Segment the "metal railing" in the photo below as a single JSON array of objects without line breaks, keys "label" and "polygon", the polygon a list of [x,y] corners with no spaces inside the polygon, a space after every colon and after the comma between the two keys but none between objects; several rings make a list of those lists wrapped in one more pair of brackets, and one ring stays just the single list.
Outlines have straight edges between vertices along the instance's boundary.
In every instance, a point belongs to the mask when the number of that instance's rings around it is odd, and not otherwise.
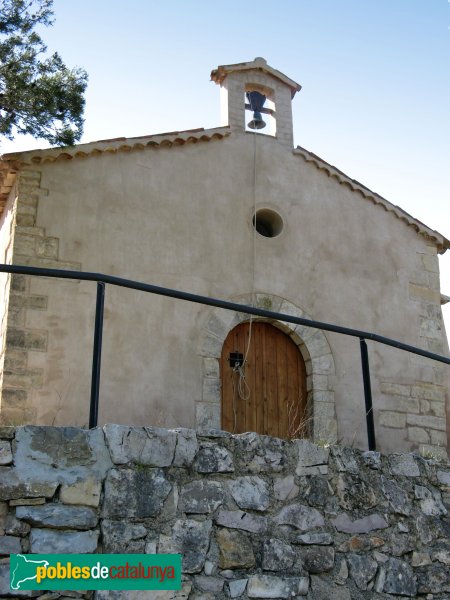
[{"label": "metal railing", "polygon": [[369,450],[376,450],[376,445],[368,352],[366,340],[370,340],[450,365],[450,358],[383,336],[369,332],[289,315],[260,308],[158,286],[99,273],[0,264],[0,272],[16,274],[97,282],[97,289],[92,368],[89,428],[97,427],[98,418],[102,343],[104,306],[105,298],[105,284],[118,286],[195,303],[216,307],[256,316],[296,324],[349,336],[359,338],[365,402],[368,445]]}]

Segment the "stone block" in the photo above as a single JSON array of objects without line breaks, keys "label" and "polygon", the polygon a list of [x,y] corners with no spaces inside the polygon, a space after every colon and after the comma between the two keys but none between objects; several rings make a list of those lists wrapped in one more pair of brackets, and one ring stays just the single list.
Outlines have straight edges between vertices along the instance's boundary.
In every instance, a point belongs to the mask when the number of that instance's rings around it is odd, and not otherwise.
[{"label": "stone block", "polygon": [[27,403],[28,398],[28,394],[26,390],[10,389],[3,389],[2,398],[2,408],[9,407],[25,407]]},{"label": "stone block", "polygon": [[439,431],[446,431],[445,423],[445,419],[441,417],[432,416],[428,415],[407,415],[407,421],[408,425],[417,426],[417,427],[435,429]]},{"label": "stone block", "polygon": [[10,499],[9,504],[11,507],[16,506],[36,506],[45,504],[46,500],[44,497],[39,497],[35,498],[26,498]]},{"label": "stone block", "polygon": [[223,341],[211,333],[207,333],[204,337],[202,345],[200,351],[200,355],[204,357],[211,357],[219,359],[222,351]]},{"label": "stone block", "polygon": [[[44,236],[45,234],[45,229],[40,227],[30,226],[32,227],[22,226],[16,226],[16,232],[21,234],[37,236]],[[15,275],[12,277],[20,277],[25,279],[29,276],[21,275]]]},{"label": "stone block", "polygon": [[447,511],[442,502],[441,495],[439,491],[433,488],[429,490],[426,486],[415,485],[415,498],[419,500],[422,513],[428,516],[436,516],[447,515]]},{"label": "stone block", "polygon": [[16,220],[16,224],[23,227],[33,227],[35,224],[35,215],[23,214],[17,214]]},{"label": "stone block", "polygon": [[310,386],[307,385],[308,389],[312,389],[315,391],[329,391],[330,387],[328,375],[314,374],[314,373],[310,375]]},{"label": "stone block", "polygon": [[409,296],[411,300],[422,302],[428,302],[432,304],[439,305],[440,303],[440,295],[439,291],[428,288],[430,287],[409,283]]},{"label": "stone block", "polygon": [[195,458],[194,465],[195,470],[200,473],[219,473],[234,472],[234,467],[232,455],[225,447],[210,443],[203,443]]},{"label": "stone block", "polygon": [[382,476],[381,479],[381,488],[382,492],[387,499],[393,512],[407,516],[411,513],[412,506],[407,493],[397,483]]},{"label": "stone block", "polygon": [[96,552],[99,533],[98,531],[77,531],[77,532],[48,529],[41,529],[37,528],[31,530],[30,539],[30,552],[34,554],[44,554],[61,553],[65,554],[84,553],[92,553]]},{"label": "stone block", "polygon": [[282,471],[287,461],[286,451],[287,443],[283,440],[267,436],[263,436],[252,432],[234,436],[235,446],[235,456],[238,462],[239,467],[244,471],[253,473],[276,472]]},{"label": "stone block", "polygon": [[41,506],[17,506],[16,511],[17,519],[21,519],[33,525],[43,527],[61,528],[83,530],[94,528],[97,524],[98,518],[96,511],[91,508],[85,507],[67,506],[60,504],[51,503]]},{"label": "stone block", "polygon": [[315,528],[324,526],[325,522],[321,513],[317,510],[308,506],[299,504],[294,504],[283,507],[274,519],[274,522],[279,525],[289,525],[303,531],[308,531]]},{"label": "stone block", "polygon": [[223,591],[224,584],[224,580],[218,577],[214,577],[201,575],[197,575],[194,579],[196,589],[197,588],[203,592],[209,592],[213,593],[218,594]]},{"label": "stone block", "polygon": [[247,592],[248,598],[253,598],[264,599],[268,598],[277,599],[285,599],[297,596],[303,596],[307,594],[309,586],[309,581],[308,577],[279,577],[264,575],[253,575],[248,579]]},{"label": "stone block", "polygon": [[10,441],[6,440],[0,440],[0,466],[4,466],[12,464],[13,458],[11,449],[11,445]]},{"label": "stone block", "polygon": [[416,459],[414,455],[409,453],[409,454],[398,455],[394,455],[390,456],[389,461],[391,472],[395,475],[410,477],[416,477],[420,476],[420,470]]},{"label": "stone block", "polygon": [[8,328],[7,333],[7,338],[6,342],[8,346],[14,348],[38,351],[47,351],[47,341],[48,335],[47,331],[39,330],[25,330]]},{"label": "stone block", "polygon": [[202,399],[203,402],[220,403],[221,397],[221,380],[218,378],[203,378]]},{"label": "stone block", "polygon": [[172,537],[173,545],[182,555],[182,571],[185,573],[200,573],[205,563],[207,552],[209,547],[212,528],[212,522],[209,520],[200,522],[192,520],[186,519],[176,521],[173,527]]},{"label": "stone block", "polygon": [[262,564],[262,569],[268,571],[284,571],[292,568],[297,557],[296,553],[292,546],[278,539],[270,538],[263,541]]},{"label": "stone block", "polygon": [[312,374],[320,374],[329,375],[334,374],[335,371],[334,366],[334,362],[331,354],[323,355],[318,357],[311,361],[312,367]]},{"label": "stone block", "polygon": [[7,500],[22,498],[44,497],[51,498],[54,494],[58,485],[56,481],[50,481],[40,478],[36,479],[32,477],[23,477],[21,473],[18,473],[16,468],[5,467],[0,470],[0,499]]},{"label": "stone block", "polygon": [[37,295],[26,295],[10,294],[10,305],[11,307],[31,309],[34,310],[46,310],[47,308],[48,300],[47,296]]},{"label": "stone block", "polygon": [[383,397],[380,403],[380,408],[398,413],[417,413],[421,412],[420,400],[407,396],[396,396],[392,395]]},{"label": "stone block", "polygon": [[29,534],[31,528],[29,524],[21,521],[16,518],[10,513],[6,517],[4,523],[5,534],[9,535],[23,537]]},{"label": "stone block", "polygon": [[102,532],[103,548],[103,553],[126,554],[143,554],[146,548],[146,543],[145,539],[148,533],[147,529],[144,525],[131,523],[124,521],[114,521],[103,519],[101,528]]},{"label": "stone block", "polygon": [[[343,587],[337,585],[321,576],[315,575],[311,575],[311,589],[310,594],[311,600],[351,600],[350,592],[347,586]],[[357,596],[353,597],[357,599]]]},{"label": "stone block", "polygon": [[390,526],[385,519],[379,514],[372,514],[359,519],[353,520],[345,513],[341,513],[336,518],[331,520],[332,523],[338,532],[355,534],[360,533],[367,533],[374,530],[384,529]]},{"label": "stone block", "polygon": [[222,484],[218,482],[203,480],[189,482],[183,487],[181,492],[180,505],[182,511],[188,514],[204,514],[212,512],[218,508],[224,501],[225,497]]},{"label": "stone block", "polygon": [[329,449],[315,445],[307,440],[294,440],[293,442],[298,454],[298,458],[296,470],[296,474],[299,475],[327,473],[327,469],[329,454]]},{"label": "stone block", "polygon": [[380,389],[385,394],[400,396],[404,396],[411,397],[411,386],[408,384],[402,384],[390,382],[381,382]]},{"label": "stone block", "polygon": [[426,318],[420,318],[420,327],[419,334],[424,337],[434,339],[441,340],[443,334],[442,325],[443,325],[441,320],[432,319]]},{"label": "stone block", "polygon": [[374,578],[377,572],[378,566],[377,562],[373,560],[368,556],[361,555],[350,553],[347,558],[350,570],[350,575],[355,582],[359,590],[367,590],[369,582]]},{"label": "stone block", "polygon": [[198,443],[196,433],[194,430],[188,429],[176,429],[177,437],[177,441],[173,463],[173,466],[180,467],[191,467],[198,450]]},{"label": "stone block", "polygon": [[430,556],[428,552],[421,552],[415,551],[412,553],[411,562],[411,566],[414,567],[419,567],[426,566],[432,564],[432,562]]},{"label": "stone block", "polygon": [[450,585],[449,570],[446,566],[431,565],[429,568],[418,573],[418,588],[417,590],[419,594],[429,594],[428,598],[432,598],[431,594],[442,594],[446,592],[450,592]]},{"label": "stone block", "polygon": [[267,530],[268,524],[267,517],[258,516],[238,510],[234,511],[222,510],[216,515],[215,520],[217,524],[227,528],[238,529],[254,533],[263,533]]},{"label": "stone block", "polygon": [[308,340],[307,344],[310,357],[313,358],[321,357],[330,353],[330,347],[325,336],[323,332],[319,330],[314,333]]},{"label": "stone block", "polygon": [[351,448],[339,446],[330,446],[330,451],[334,461],[335,467],[339,472],[350,473],[357,475],[360,473],[360,465],[359,463],[360,453]]},{"label": "stone block", "polygon": [[135,463],[141,465],[156,467],[166,467],[171,465],[174,457],[177,439],[177,435],[175,431],[159,428],[146,427],[140,428],[112,424],[108,424],[103,427],[106,440],[111,456],[112,463],[120,465],[130,463]]},{"label": "stone block", "polygon": [[317,574],[330,571],[333,569],[334,565],[335,554],[334,549],[328,546],[308,546],[302,555],[304,566],[309,573]]},{"label": "stone block", "polygon": [[395,428],[404,429],[406,425],[406,413],[400,413],[389,411],[379,411],[379,422],[382,426],[391,428]]},{"label": "stone block", "polygon": [[242,598],[247,586],[248,579],[239,579],[237,580],[229,581],[228,584],[229,594],[230,598]]},{"label": "stone block", "polygon": [[436,446],[441,446],[445,448],[447,444],[447,437],[446,432],[439,431],[433,430],[429,430],[429,432],[431,440],[431,445]]},{"label": "stone block", "polygon": [[312,532],[308,533],[299,535],[295,535],[291,538],[294,543],[304,545],[331,545],[333,542],[333,537],[330,533],[324,532]]},{"label": "stone block", "polygon": [[19,537],[4,535],[0,535],[0,555],[17,554],[22,552],[21,542]]},{"label": "stone block", "polygon": [[[70,427],[49,427],[27,426],[17,428],[16,435],[15,468],[17,475],[24,479],[37,480],[54,484],[72,484],[80,480],[91,478],[102,480],[112,465],[109,453],[105,443],[103,432],[100,428],[86,430]],[[47,496],[42,493],[34,496]],[[24,495],[16,497],[27,497]]]},{"label": "stone block", "polygon": [[220,339],[224,340],[226,337],[230,329],[230,327],[234,319],[234,315],[232,311],[220,311],[220,313],[213,312],[210,317],[207,324],[207,331],[215,336]]},{"label": "stone block", "polygon": [[211,428],[220,428],[221,412],[220,404],[207,402],[196,402],[196,426],[199,431],[207,431]]},{"label": "stone block", "polygon": [[411,391],[412,396],[416,398],[436,401],[445,402],[445,395],[446,391],[444,387],[433,384],[424,382],[418,383],[412,386]]},{"label": "stone block", "polygon": [[28,369],[4,370],[4,384],[6,388],[16,392],[17,389],[31,389],[29,388],[37,389],[41,388],[43,384],[43,369],[37,368]]},{"label": "stone block", "polygon": [[396,594],[404,596],[415,596],[417,592],[417,587],[414,575],[412,569],[407,563],[394,558],[390,558],[388,563],[385,583],[384,586],[384,592],[390,594]]},{"label": "stone block", "polygon": [[299,491],[299,487],[295,484],[293,475],[289,475],[283,478],[279,478],[275,479],[273,485],[275,498],[282,501],[286,500],[290,500],[294,498],[298,495]]},{"label": "stone block", "polygon": [[81,505],[94,507],[98,507],[100,501],[101,487],[101,482],[94,478],[89,478],[87,479],[78,481],[72,484],[62,484],[60,491],[60,499],[64,504],[75,505]]},{"label": "stone block", "polygon": [[430,437],[428,431],[422,428],[416,427],[408,427],[408,440],[415,442],[420,443],[428,444],[430,441]]},{"label": "stone block", "polygon": [[17,208],[17,216],[33,216],[35,219],[36,213],[36,205],[19,202]]},{"label": "stone block", "polygon": [[21,369],[26,368],[27,364],[28,353],[29,352],[15,349],[8,349],[8,352],[5,358],[5,369],[10,370]]},{"label": "stone block", "polygon": [[59,242],[58,238],[52,237],[44,237],[42,238],[36,238],[35,252],[38,257],[43,257],[53,259],[57,259],[58,257]]},{"label": "stone block", "polygon": [[143,468],[137,470],[129,469],[113,469],[108,473],[105,483],[105,498],[103,506],[102,517],[114,519],[135,518],[139,519],[156,516],[162,511],[163,505],[172,488],[161,469]]},{"label": "stone block", "polygon": [[445,470],[438,470],[437,473],[437,478],[440,483],[450,488],[450,469],[449,471]]},{"label": "stone block", "polygon": [[256,563],[251,542],[244,534],[238,531],[231,531],[227,529],[221,529],[217,531],[216,539],[219,550],[219,567],[222,569],[242,569],[254,567]]},{"label": "stone block", "polygon": [[437,561],[447,566],[450,566],[450,543],[447,541],[441,542],[432,550],[432,557],[433,561]]},{"label": "stone block", "polygon": [[209,378],[220,378],[220,372],[219,361],[215,358],[207,357],[203,359],[203,376]]},{"label": "stone block", "polygon": [[[349,474],[341,474],[337,477],[336,486],[337,497],[339,498],[339,505],[346,510],[354,511],[360,509],[366,509],[371,508],[377,505],[378,501],[377,497],[373,489],[372,485],[367,484],[364,480]],[[324,499],[318,506],[325,504],[327,497],[329,493],[326,482],[323,482],[322,486],[323,492]]]},{"label": "stone block", "polygon": [[432,415],[440,417],[445,417],[446,415],[445,406],[445,402],[441,401],[430,401],[429,404],[429,411]]},{"label": "stone block", "polygon": [[234,500],[241,509],[251,509],[259,511],[264,511],[269,507],[270,503],[269,490],[265,481],[257,476],[243,476],[245,477],[240,477],[230,482],[229,487]]},{"label": "stone block", "polygon": [[[17,292],[24,292],[28,290],[28,286],[29,278],[24,275],[15,274],[11,274],[11,280],[10,287],[12,291]],[[20,228],[16,228],[17,233]]]},{"label": "stone block", "polygon": [[[14,247],[15,255],[19,255],[34,256],[35,252],[35,242],[36,238],[33,236],[24,235],[17,233],[14,239]],[[19,214],[27,214],[23,212]],[[34,215],[34,208],[32,208],[33,212]]]},{"label": "stone block", "polygon": [[424,269],[433,273],[439,274],[439,264],[437,255],[423,254],[419,254],[420,260],[421,260],[421,264]]}]

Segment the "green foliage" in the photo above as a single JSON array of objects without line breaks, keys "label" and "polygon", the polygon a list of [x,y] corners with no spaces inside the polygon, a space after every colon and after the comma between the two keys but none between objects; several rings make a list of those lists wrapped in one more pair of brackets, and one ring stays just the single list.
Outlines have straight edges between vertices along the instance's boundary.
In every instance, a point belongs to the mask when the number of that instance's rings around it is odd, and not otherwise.
[{"label": "green foliage", "polygon": [[84,93],[87,83],[87,73],[81,68],[68,69],[59,55],[55,53],[49,57],[45,57],[46,47],[40,36],[35,30],[37,25],[49,26],[53,23],[52,0],[0,0],[0,134],[12,140],[16,134],[30,134],[36,138],[43,138],[56,145],[72,145],[81,138],[83,129]]}]

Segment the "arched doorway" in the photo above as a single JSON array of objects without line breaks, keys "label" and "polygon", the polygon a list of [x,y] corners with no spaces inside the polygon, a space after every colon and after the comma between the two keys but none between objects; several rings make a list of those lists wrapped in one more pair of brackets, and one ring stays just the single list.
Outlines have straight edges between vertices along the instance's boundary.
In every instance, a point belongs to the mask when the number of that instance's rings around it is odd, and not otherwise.
[{"label": "arched doorway", "polygon": [[[262,434],[283,438],[303,437],[307,435],[306,394],[306,372],[304,360],[296,345],[289,336],[269,323],[257,321],[251,324],[247,322],[240,324],[230,331],[224,342],[220,362],[220,369],[222,393],[221,411],[222,429],[235,433],[253,431]],[[240,370],[230,366],[230,353],[238,352],[245,356],[250,338],[246,365]]]}]

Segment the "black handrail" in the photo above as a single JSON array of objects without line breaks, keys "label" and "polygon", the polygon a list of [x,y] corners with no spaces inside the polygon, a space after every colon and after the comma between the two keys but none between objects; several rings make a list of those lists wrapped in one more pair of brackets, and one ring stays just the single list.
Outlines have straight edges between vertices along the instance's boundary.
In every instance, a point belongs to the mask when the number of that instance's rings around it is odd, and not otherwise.
[{"label": "black handrail", "polygon": [[370,381],[370,374],[367,347],[364,340],[370,340],[450,365],[450,358],[383,336],[374,333],[294,316],[259,308],[164,287],[99,273],[25,266],[0,264],[0,272],[17,274],[89,281],[94,281],[98,283],[95,327],[89,428],[95,427],[97,423],[99,396],[100,366],[103,316],[104,304],[104,283],[150,293],[252,315],[296,324],[359,338],[360,342],[366,409],[366,418],[369,450],[376,449]]}]

